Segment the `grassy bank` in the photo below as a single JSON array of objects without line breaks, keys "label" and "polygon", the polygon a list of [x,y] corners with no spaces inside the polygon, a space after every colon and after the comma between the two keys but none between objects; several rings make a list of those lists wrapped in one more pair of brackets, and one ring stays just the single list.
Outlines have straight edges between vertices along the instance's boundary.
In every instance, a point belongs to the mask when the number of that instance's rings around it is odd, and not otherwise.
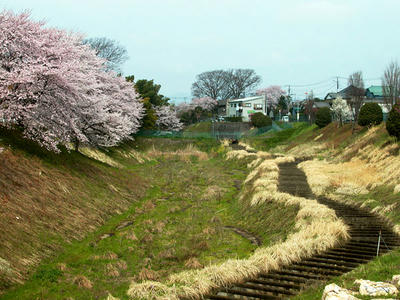
[{"label": "grassy bank", "polygon": [[[28,279],[24,285],[17,285],[2,295],[0,299],[64,299],[70,297],[74,299],[105,299],[109,293],[122,299],[127,298],[126,292],[131,281],[155,280],[162,282],[170,275],[185,270],[200,269],[207,265],[220,263],[230,258],[246,258],[257,248],[248,237],[238,234],[236,228],[258,238],[263,246],[270,245],[285,238],[292,231],[297,208],[289,209],[278,203],[273,203],[252,210],[242,206],[238,201],[238,195],[247,172],[247,159],[227,162],[224,157],[225,150],[214,140],[189,139],[142,138],[107,152],[87,150],[85,156],[78,153],[63,153],[58,156],[50,153],[41,153],[39,148],[29,152],[23,150],[26,146],[22,140],[10,147],[8,142],[15,140],[3,137],[3,144],[6,150],[0,154],[0,161],[8,168],[1,183],[11,191],[11,184],[20,184],[9,180],[10,176],[25,160],[23,172],[31,177],[40,176],[40,186],[31,191],[32,182],[22,185],[18,196],[9,192],[7,196],[12,207],[20,207],[20,211],[13,213],[25,220],[32,210],[28,207],[34,202],[43,209],[49,210],[46,217],[36,216],[38,235],[26,225],[21,229],[3,224],[11,236],[15,237],[15,245],[5,236],[10,256],[5,251],[0,255],[9,265],[10,273],[6,276],[13,278],[12,269],[15,265],[11,256],[19,253],[18,260],[32,255],[16,242],[22,237],[26,237],[26,244],[30,244],[34,253],[39,253],[38,243],[52,249],[40,256],[36,256],[36,261],[28,267],[20,280]],[[53,192],[52,198],[41,199],[47,187]],[[63,180],[59,192],[65,193],[63,198],[51,188],[58,189],[58,180]],[[23,207],[18,201],[30,201]],[[4,288],[17,283],[9,281]],[[16,165],[8,166],[13,160]],[[65,227],[65,233],[59,231]]]},{"label": "grassy bank", "polygon": [[[259,135],[245,138],[244,141],[253,147],[259,150],[264,151],[270,151],[279,146],[286,146],[290,143],[294,141],[300,142],[305,139],[306,139],[308,135],[312,133],[316,128],[315,126],[311,126],[307,123],[301,123],[293,123],[293,127],[279,131],[274,131]],[[302,140],[298,140],[299,137]]]},{"label": "grassy bank", "polygon": [[[399,142],[388,135],[384,124],[370,128],[358,128],[353,135],[350,123],[340,127],[333,123],[322,129],[308,127],[295,134],[295,129],[283,131],[275,135],[271,141],[266,140],[261,143],[254,143],[255,148],[259,144],[262,150],[268,144],[272,151],[287,153],[299,157],[313,157],[313,160],[301,163],[300,166],[305,172],[314,194],[327,196],[336,200],[363,206],[380,215],[394,225],[394,229],[399,233],[400,223],[400,187],[398,179],[400,174]],[[399,273],[398,265],[400,258],[400,251],[394,251],[358,268],[343,276],[333,279],[329,282],[312,287],[293,299],[321,299],[323,287],[330,282],[334,282],[341,286],[348,288],[354,288],[354,280],[359,278],[382,281],[390,280],[392,275]]]}]

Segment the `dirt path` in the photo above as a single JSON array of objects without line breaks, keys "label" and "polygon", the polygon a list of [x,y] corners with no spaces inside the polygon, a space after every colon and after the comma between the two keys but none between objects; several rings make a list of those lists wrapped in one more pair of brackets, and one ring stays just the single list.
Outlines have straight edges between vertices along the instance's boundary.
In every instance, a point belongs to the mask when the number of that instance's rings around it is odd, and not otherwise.
[{"label": "dirt path", "polygon": [[[335,210],[336,214],[350,227],[350,233],[351,237],[348,242],[343,245],[330,249],[323,253],[285,267],[280,270],[262,274],[257,278],[217,291],[214,295],[207,297],[211,299],[286,299],[301,292],[305,288],[335,276],[341,275],[352,270],[361,264],[366,263],[376,257],[378,235],[380,231],[388,247],[381,247],[380,255],[400,245],[400,239],[384,221],[366,210],[336,202],[321,196],[317,201]],[[307,178],[303,171],[297,168],[297,163],[286,163],[278,165],[280,169],[279,182],[279,191],[308,198],[315,198],[307,182]]]}]

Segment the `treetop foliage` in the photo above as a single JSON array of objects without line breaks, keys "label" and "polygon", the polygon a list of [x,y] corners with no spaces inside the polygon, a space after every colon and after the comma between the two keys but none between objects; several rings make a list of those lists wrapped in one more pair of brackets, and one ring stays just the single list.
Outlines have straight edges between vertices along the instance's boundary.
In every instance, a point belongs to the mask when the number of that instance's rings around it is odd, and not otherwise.
[{"label": "treetop foliage", "polygon": [[105,59],[98,57],[91,47],[84,44],[80,35],[45,26],[45,22],[31,21],[29,13],[15,14],[9,11],[2,11],[0,15],[0,96],[0,116],[6,127],[20,127],[25,136],[52,150],[58,152],[58,144],[89,144],[95,146],[113,146],[125,139],[129,139],[132,133],[138,130],[143,113],[143,104],[132,84],[110,72],[105,71]]},{"label": "treetop foliage", "polygon": [[270,126],[272,125],[272,121],[271,118],[267,116],[260,112],[258,112],[251,115],[251,122],[254,127],[260,128]]},{"label": "treetop foliage", "polygon": [[[142,98],[148,98],[150,103],[154,106],[161,106],[170,104],[168,102],[170,99],[160,94],[159,95],[160,88],[161,90],[161,85],[157,84],[154,83],[154,80],[150,80],[142,79],[141,80],[137,80],[135,84],[136,91],[139,93]],[[126,78],[129,80],[130,76]]]},{"label": "treetop foliage", "polygon": [[286,95],[286,91],[283,90],[280,86],[276,85],[271,85],[271,86],[257,90],[256,93],[258,95],[265,95],[267,100],[268,105],[271,106],[276,107],[278,104],[281,97]]},{"label": "treetop foliage", "polygon": [[119,45],[117,41],[103,37],[98,37],[94,38],[87,38],[82,42],[91,46],[95,51],[96,55],[106,60],[106,69],[110,71],[111,69],[117,73],[121,72],[121,65],[128,60],[128,56],[127,51],[123,46]]},{"label": "treetop foliage", "polygon": [[192,85],[192,95],[197,98],[208,97],[218,100],[233,99],[243,97],[249,92],[258,86],[261,81],[261,77],[256,74],[254,70],[250,69],[231,69],[227,70],[217,70],[204,72],[196,76],[196,80]]},{"label": "treetop foliage", "polygon": [[386,128],[389,134],[398,138],[399,140],[400,136],[400,106],[399,104],[395,104],[397,105],[394,105],[389,113],[388,120],[387,118],[386,124]]},{"label": "treetop foliage", "polygon": [[361,126],[365,126],[376,125],[380,124],[383,120],[383,113],[381,107],[376,103],[366,103],[361,107],[358,120],[358,124]]},{"label": "treetop foliage", "polygon": [[318,127],[321,128],[325,127],[326,126],[330,123],[332,122],[331,110],[327,107],[319,108],[316,114],[316,118],[315,122]]}]

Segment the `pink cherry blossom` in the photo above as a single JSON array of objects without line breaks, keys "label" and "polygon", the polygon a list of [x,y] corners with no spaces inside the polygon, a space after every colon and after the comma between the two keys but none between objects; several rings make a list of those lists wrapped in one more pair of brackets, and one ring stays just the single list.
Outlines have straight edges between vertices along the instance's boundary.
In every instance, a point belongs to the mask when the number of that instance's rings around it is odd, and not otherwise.
[{"label": "pink cherry blossom", "polygon": [[45,27],[45,23],[30,20],[30,13],[15,14],[9,11],[2,11],[0,16],[0,115],[7,127],[18,126],[22,128],[25,136],[54,151],[58,151],[57,145],[71,143],[98,146],[112,146],[125,139],[138,130],[143,113],[143,109],[139,96],[130,83],[112,73],[105,71],[105,61],[95,55],[94,50],[82,43],[82,36],[57,29]]},{"label": "pink cherry blossom", "polygon": [[160,129],[174,131],[178,131],[182,129],[183,125],[178,117],[176,111],[172,108],[174,107],[170,106],[165,105],[165,106],[156,107],[156,114],[158,118],[156,122],[156,124]]},{"label": "pink cherry blossom", "polygon": [[256,91],[256,94],[259,95],[265,95],[267,100],[267,103],[270,105],[275,106],[278,104],[280,96],[284,96],[286,95],[286,91],[282,90],[280,86],[276,85],[272,85],[267,88],[260,89]]}]

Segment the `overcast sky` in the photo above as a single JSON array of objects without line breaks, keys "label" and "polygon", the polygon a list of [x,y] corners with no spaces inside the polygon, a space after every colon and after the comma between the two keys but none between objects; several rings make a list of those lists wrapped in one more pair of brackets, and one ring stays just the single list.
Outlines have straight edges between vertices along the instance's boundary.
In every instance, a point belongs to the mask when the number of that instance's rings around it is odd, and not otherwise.
[{"label": "overcast sky", "polygon": [[[163,87],[161,93],[178,101],[191,96],[191,85],[198,73],[216,69],[239,68],[252,68],[263,78],[260,88],[275,84],[285,86],[292,85],[291,92],[296,94],[296,98],[303,98],[305,92],[312,89],[316,95],[323,97],[327,92],[337,90],[333,78],[339,75],[340,87],[344,87],[348,74],[359,70],[363,71],[367,87],[372,84],[379,84],[385,67],[392,60],[400,61],[400,0],[394,0],[191,0],[0,0],[0,9],[11,9],[15,11],[31,10],[34,19],[44,19],[51,26],[84,33],[88,37],[107,37],[119,41],[128,51],[130,58],[123,67],[124,75],[135,75],[136,79],[153,79]],[[303,87],[294,87],[297,85],[308,85]]]}]

